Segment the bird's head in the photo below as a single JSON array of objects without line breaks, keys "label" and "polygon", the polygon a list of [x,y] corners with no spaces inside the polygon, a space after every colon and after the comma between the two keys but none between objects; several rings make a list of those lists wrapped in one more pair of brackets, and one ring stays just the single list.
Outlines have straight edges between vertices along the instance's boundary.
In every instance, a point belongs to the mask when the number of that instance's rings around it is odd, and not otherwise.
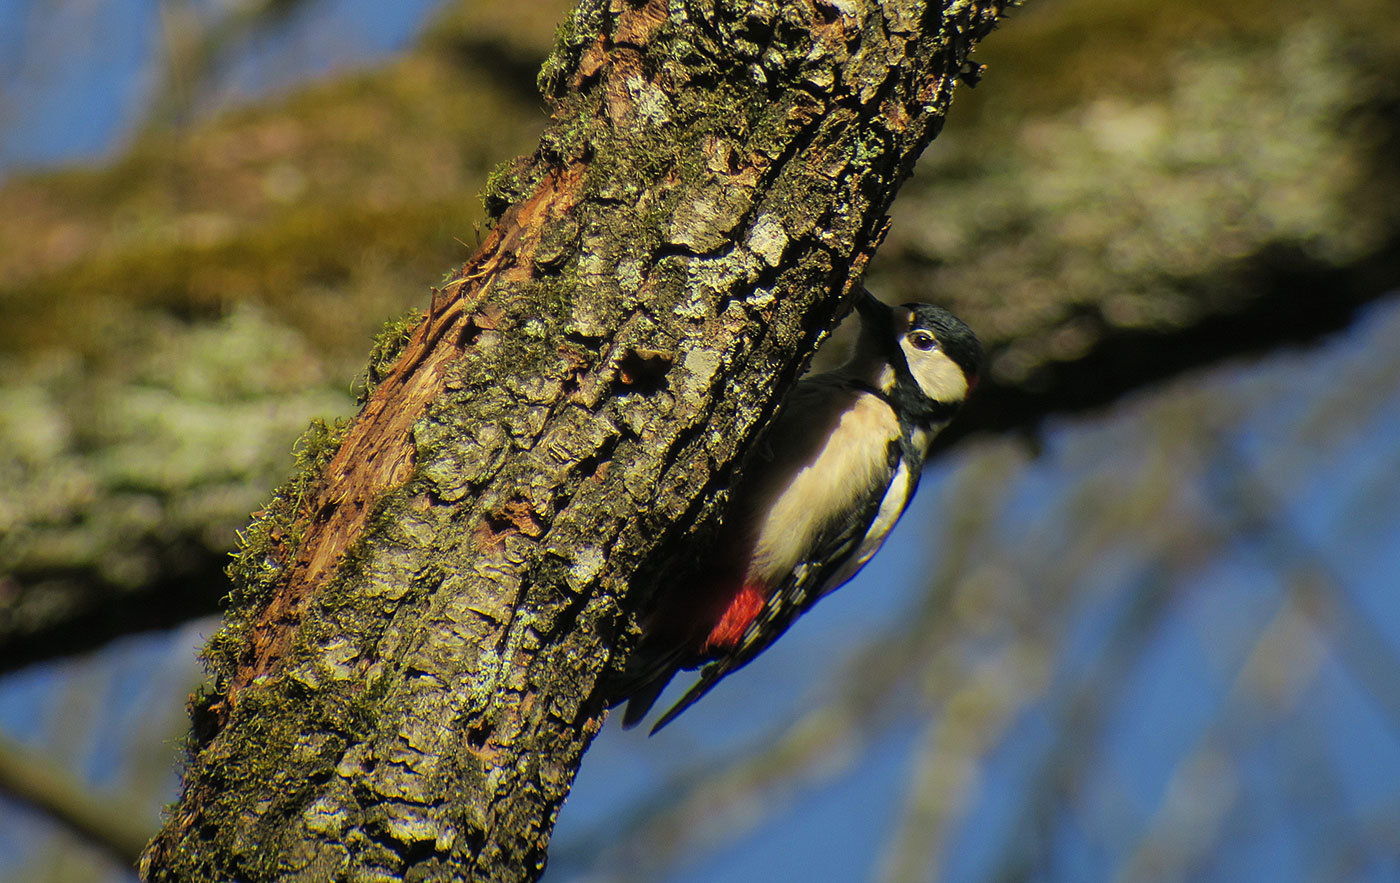
[{"label": "bird's head", "polygon": [[856,302],[862,321],[862,345],[880,348],[892,369],[881,383],[886,393],[918,395],[944,406],[960,405],[975,387],[982,358],[982,347],[972,330],[962,321],[943,308],[926,303],[909,303],[891,308],[864,291]]}]

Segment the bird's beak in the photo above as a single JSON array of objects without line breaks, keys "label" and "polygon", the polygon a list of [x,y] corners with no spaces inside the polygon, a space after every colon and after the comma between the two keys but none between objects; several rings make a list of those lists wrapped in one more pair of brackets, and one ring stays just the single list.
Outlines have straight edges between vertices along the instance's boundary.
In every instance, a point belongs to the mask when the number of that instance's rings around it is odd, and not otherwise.
[{"label": "bird's beak", "polygon": [[855,308],[861,315],[863,319],[872,320],[887,319],[891,313],[890,308],[872,294],[866,289],[862,288],[855,300]]}]

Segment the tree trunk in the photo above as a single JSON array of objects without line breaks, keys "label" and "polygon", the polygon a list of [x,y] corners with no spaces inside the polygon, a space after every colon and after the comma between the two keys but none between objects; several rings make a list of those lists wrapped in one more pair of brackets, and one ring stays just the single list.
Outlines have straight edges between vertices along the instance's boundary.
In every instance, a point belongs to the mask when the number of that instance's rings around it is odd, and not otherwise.
[{"label": "tree trunk", "polygon": [[1003,2],[955,2],[942,11],[913,2],[776,4],[583,0],[566,24],[540,78],[555,119],[536,153],[497,172],[486,198],[497,223],[477,253],[434,298],[425,320],[370,370],[380,381],[348,428],[313,431],[303,443],[304,468],[249,529],[236,566],[229,622],[207,650],[216,685],[195,703],[195,737],[183,794],[142,862],[147,880],[531,880],[542,872],[550,832],[583,753],[605,718],[600,676],[619,666],[630,639],[628,616],[700,540],[746,447],[835,319],[880,238],[894,193],[940,125],[969,50],[1001,16]]}]

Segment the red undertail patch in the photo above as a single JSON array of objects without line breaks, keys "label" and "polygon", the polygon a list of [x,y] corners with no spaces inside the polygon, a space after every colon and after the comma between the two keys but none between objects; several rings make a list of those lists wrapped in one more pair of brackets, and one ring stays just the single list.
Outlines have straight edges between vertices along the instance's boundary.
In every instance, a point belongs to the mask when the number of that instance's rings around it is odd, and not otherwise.
[{"label": "red undertail patch", "polygon": [[732,599],[721,618],[706,639],[705,650],[730,649],[737,645],[744,632],[762,610],[766,601],[766,595],[760,588],[753,586],[745,586]]}]

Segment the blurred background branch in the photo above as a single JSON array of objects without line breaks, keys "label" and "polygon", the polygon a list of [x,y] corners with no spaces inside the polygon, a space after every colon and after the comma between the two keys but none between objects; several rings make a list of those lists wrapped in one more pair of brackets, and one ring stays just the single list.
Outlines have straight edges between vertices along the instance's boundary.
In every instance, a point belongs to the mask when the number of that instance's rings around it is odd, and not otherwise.
[{"label": "blurred background branch", "polygon": [[0,792],[31,804],[110,853],[112,858],[124,866],[132,867],[151,834],[145,806],[117,795],[93,792],[84,781],[55,764],[41,753],[29,750],[0,734]]},{"label": "blurred background branch", "polygon": [[208,92],[228,60],[241,44],[276,31],[293,15],[302,13],[314,5],[306,0],[244,0],[212,9],[191,0],[160,0],[159,12],[165,64],[160,89],[151,100],[146,124],[165,127],[190,123],[197,109],[208,105]]}]

